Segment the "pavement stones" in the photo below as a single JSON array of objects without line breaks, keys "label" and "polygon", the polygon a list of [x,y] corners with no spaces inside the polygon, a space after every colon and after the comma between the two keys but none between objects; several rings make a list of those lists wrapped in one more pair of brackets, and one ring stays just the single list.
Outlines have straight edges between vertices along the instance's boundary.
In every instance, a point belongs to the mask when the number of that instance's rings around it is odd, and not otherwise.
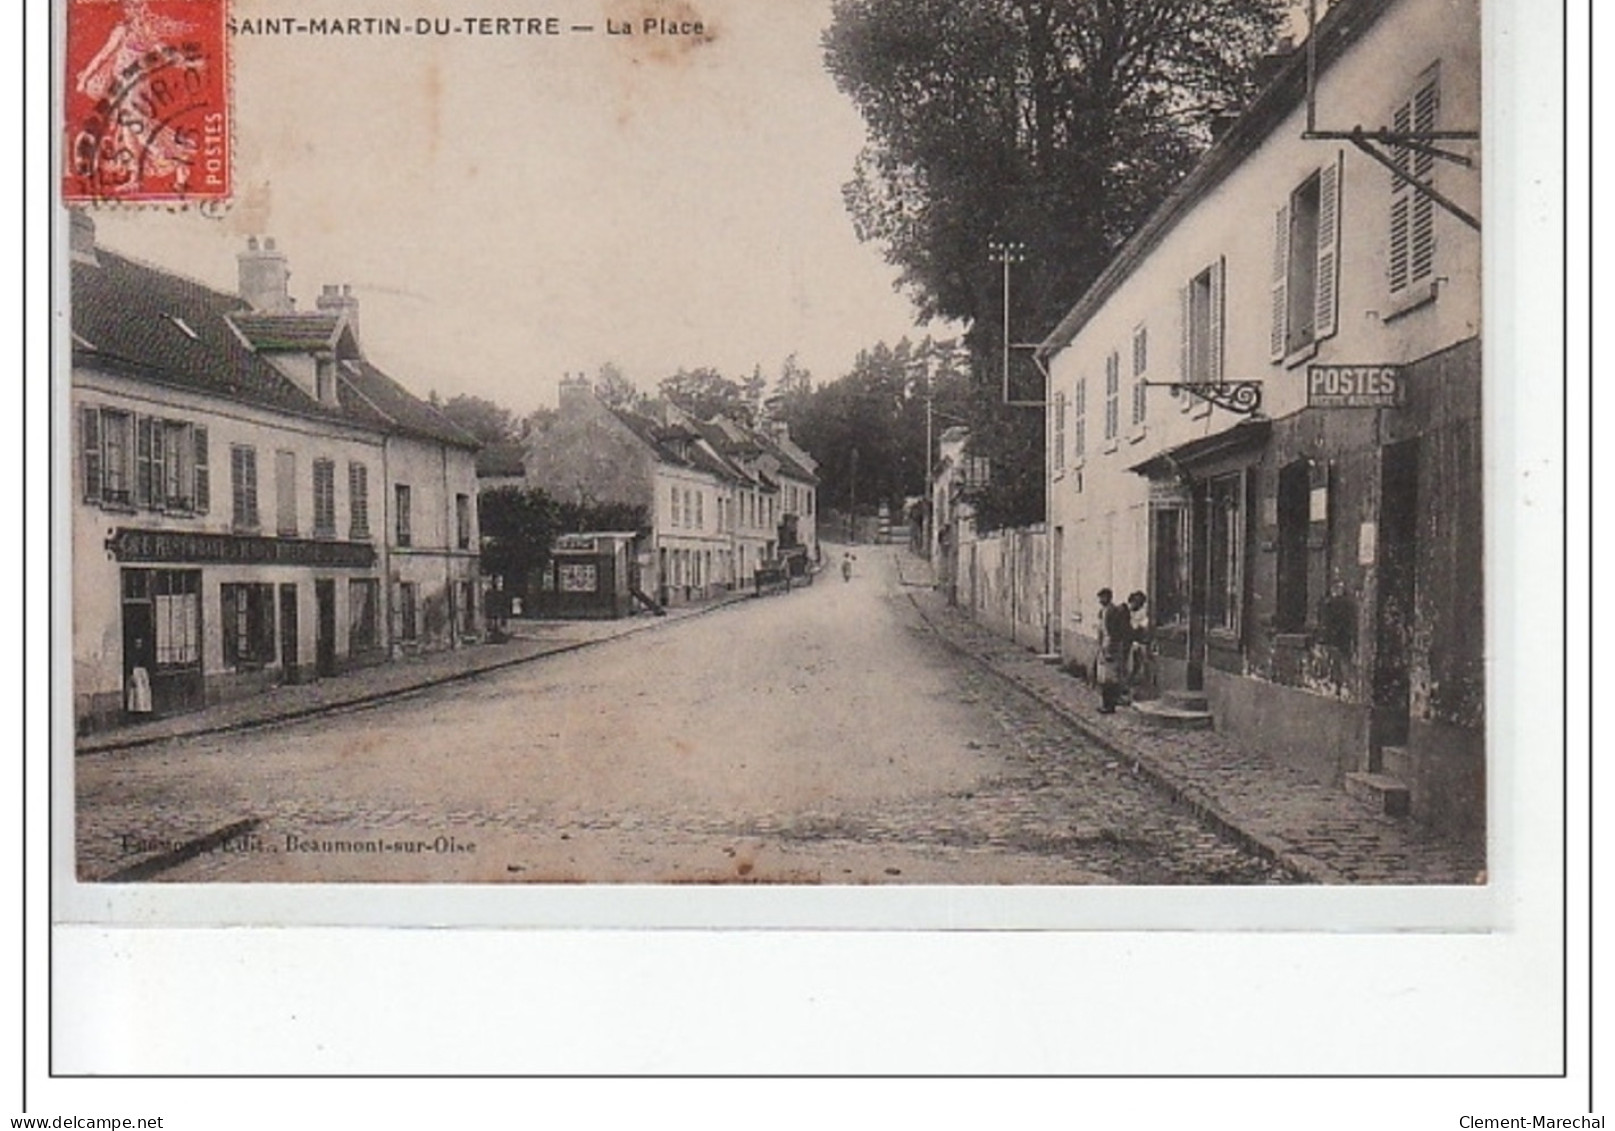
[{"label": "pavement stones", "polygon": [[949,645],[1022,688],[1094,740],[1199,812],[1205,819],[1296,874],[1316,883],[1469,884],[1485,882],[1484,847],[1456,844],[1440,838],[1410,820],[1378,814],[1343,790],[1314,782],[1292,769],[1213,730],[1164,730],[1152,727],[1128,710],[1101,716],[1096,692],[1068,673],[974,622],[933,587],[915,582],[927,578],[930,564],[900,552],[895,555],[908,594],[928,626]]}]

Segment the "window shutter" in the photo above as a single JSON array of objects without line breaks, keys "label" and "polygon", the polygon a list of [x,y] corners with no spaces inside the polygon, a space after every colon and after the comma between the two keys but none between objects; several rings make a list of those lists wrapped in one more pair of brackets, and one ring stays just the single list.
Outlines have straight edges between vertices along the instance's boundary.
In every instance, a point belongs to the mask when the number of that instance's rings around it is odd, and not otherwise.
[{"label": "window shutter", "polygon": [[1337,289],[1340,228],[1340,209],[1342,154],[1337,154],[1336,160],[1325,165],[1320,171],[1314,326],[1316,339],[1328,338],[1336,333],[1338,300]]},{"label": "window shutter", "polygon": [[1226,259],[1220,258],[1212,265],[1208,322],[1208,338],[1207,349],[1209,382],[1216,384],[1224,381],[1223,355],[1224,347],[1224,333],[1225,281]]},{"label": "window shutter", "polygon": [[227,584],[220,587],[221,600],[222,650],[224,664],[229,667],[235,667],[239,661],[238,646],[239,642],[237,606],[238,586]]},{"label": "window shutter", "polygon": [[265,663],[270,662],[275,655],[276,629],[273,600],[274,590],[272,584],[261,584],[253,587],[256,609],[252,618],[257,637],[255,644],[255,659]]},{"label": "window shutter", "polygon": [[1289,207],[1287,202],[1278,208],[1275,219],[1275,231],[1271,299],[1270,358],[1274,362],[1282,362],[1286,353],[1287,323],[1287,285],[1289,250]]},{"label": "window shutter", "polygon": [[86,502],[98,502],[102,497],[103,459],[99,409],[86,407],[81,409],[81,429],[80,444],[82,460],[83,497]]},{"label": "window shutter", "polygon": [[208,458],[208,435],[206,427],[198,425],[193,429],[194,445],[194,506],[197,513],[206,515],[210,508],[210,480]]},{"label": "window shutter", "polygon": [[152,419],[148,416],[138,416],[135,421],[136,443],[136,470],[134,503],[138,506],[155,506],[153,494],[153,436]]},{"label": "window shutter", "polygon": [[1180,327],[1180,351],[1179,382],[1186,383],[1193,381],[1192,362],[1193,318],[1192,284],[1179,289]]},{"label": "window shutter", "polygon": [[[1409,279],[1414,282],[1424,280],[1432,274],[1435,239],[1433,201],[1427,193],[1413,190],[1411,200],[1411,214],[1408,230]],[[1418,91],[1411,104],[1414,131],[1428,133],[1438,128],[1439,88],[1437,82],[1432,81]],[[1416,153],[1412,160],[1414,177],[1422,184],[1431,184],[1434,178],[1434,159],[1429,153]]]}]

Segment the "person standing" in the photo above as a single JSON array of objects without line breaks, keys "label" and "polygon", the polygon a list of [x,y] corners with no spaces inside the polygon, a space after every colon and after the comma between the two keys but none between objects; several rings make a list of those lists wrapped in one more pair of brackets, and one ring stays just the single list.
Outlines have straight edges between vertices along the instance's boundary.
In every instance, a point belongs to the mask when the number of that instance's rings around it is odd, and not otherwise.
[{"label": "person standing", "polygon": [[1148,637],[1148,617],[1144,610],[1147,603],[1147,596],[1143,591],[1135,590],[1126,598],[1129,612],[1129,635],[1128,659],[1126,675],[1126,694],[1129,702],[1133,701],[1153,678],[1150,669],[1150,649]]},{"label": "person standing", "polygon": [[1097,594],[1100,606],[1099,627],[1099,647],[1096,668],[1101,694],[1100,713],[1114,713],[1119,698],[1131,640],[1131,614],[1127,605],[1114,603],[1112,591],[1104,587]]}]

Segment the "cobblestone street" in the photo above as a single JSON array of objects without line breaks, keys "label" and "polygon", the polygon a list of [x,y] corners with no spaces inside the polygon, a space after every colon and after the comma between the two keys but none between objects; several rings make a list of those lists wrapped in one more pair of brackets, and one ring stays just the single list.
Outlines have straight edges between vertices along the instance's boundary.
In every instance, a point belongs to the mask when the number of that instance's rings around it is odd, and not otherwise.
[{"label": "cobblestone street", "polygon": [[735,604],[699,618],[490,673],[358,710],[256,730],[84,754],[77,761],[79,875],[87,879],[142,876],[141,866],[211,833],[215,841],[151,877],[176,881],[338,881],[1172,884],[1285,882],[1293,877],[1211,828],[1025,692],[946,647],[922,621],[886,554],[870,552],[849,584],[827,575],[809,589]]}]

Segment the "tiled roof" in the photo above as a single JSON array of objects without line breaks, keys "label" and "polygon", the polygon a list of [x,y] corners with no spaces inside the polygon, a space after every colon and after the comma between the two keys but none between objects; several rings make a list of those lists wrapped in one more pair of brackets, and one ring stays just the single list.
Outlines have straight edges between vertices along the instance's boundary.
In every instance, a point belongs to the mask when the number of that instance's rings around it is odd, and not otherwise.
[{"label": "tiled roof", "polygon": [[272,313],[243,312],[230,315],[230,319],[241,332],[257,349],[270,351],[281,350],[304,351],[332,346],[339,326],[339,318],[326,313],[307,312]]},{"label": "tiled roof", "polygon": [[410,393],[392,378],[364,359],[343,361],[340,366],[339,395],[345,407],[351,406],[357,411],[364,407],[380,414],[388,430],[470,449],[481,448],[480,442],[431,405]]},{"label": "tiled roof", "polygon": [[307,416],[343,417],[338,407],[323,405],[302,390],[246,345],[229,323],[228,316],[248,312],[242,299],[102,249],[96,249],[97,264],[73,261],[70,288],[72,329],[77,340],[73,357],[144,380]]}]

